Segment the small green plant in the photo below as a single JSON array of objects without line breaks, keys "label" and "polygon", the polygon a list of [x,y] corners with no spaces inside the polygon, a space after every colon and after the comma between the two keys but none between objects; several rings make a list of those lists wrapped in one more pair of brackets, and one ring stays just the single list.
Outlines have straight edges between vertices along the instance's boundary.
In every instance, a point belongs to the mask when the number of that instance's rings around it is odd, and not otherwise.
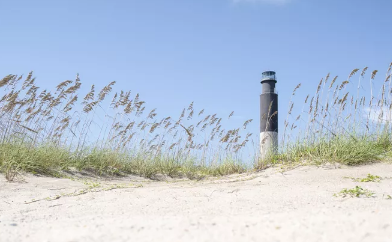
[{"label": "small green plant", "polygon": [[381,181],[381,177],[376,175],[368,174],[366,178],[359,179],[359,182],[379,182]]},{"label": "small green plant", "polygon": [[368,174],[367,177],[363,178],[346,177],[344,178],[349,178],[353,180],[353,181],[360,182],[380,182],[382,178],[381,177],[376,175]]},{"label": "small green plant", "polygon": [[88,181],[84,181],[84,184],[88,186],[89,190],[90,189],[101,187],[101,184],[98,182]]},{"label": "small green plant", "polygon": [[362,196],[370,197],[374,195],[374,192],[371,191],[358,186],[354,187],[356,188],[350,189],[343,189],[343,190],[336,194],[334,194],[335,197],[339,197],[339,196],[343,197],[343,198],[348,196],[352,197],[356,197],[358,198]]}]

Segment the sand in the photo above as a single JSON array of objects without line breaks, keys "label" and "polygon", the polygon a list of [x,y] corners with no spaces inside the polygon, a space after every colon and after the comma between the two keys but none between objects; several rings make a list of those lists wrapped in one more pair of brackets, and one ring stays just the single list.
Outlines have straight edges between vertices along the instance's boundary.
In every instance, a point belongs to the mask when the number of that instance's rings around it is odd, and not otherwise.
[{"label": "sand", "polygon": [[[102,179],[88,185],[81,180],[63,179],[26,175],[25,182],[6,182],[2,174],[0,180],[0,241],[131,241],[157,241],[161,242],[192,241],[343,241],[357,242],[362,241],[392,241],[392,199],[388,199],[388,195],[392,196],[392,165],[380,163],[357,167],[346,167],[336,168],[330,165],[325,167],[305,166],[284,172],[276,168],[271,168],[258,173],[237,175],[200,181],[153,181],[132,177],[110,180]],[[344,188],[352,188],[356,186],[371,190],[376,194],[371,197],[352,198],[333,197]],[[365,177],[369,173],[386,178],[378,182],[360,183],[344,177]]]}]

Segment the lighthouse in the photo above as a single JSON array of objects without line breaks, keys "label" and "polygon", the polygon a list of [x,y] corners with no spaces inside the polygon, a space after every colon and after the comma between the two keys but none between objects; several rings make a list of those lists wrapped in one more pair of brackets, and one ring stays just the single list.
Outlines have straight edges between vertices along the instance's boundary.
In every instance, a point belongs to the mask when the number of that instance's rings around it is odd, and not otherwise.
[{"label": "lighthouse", "polygon": [[276,92],[275,87],[277,82],[276,77],[276,73],[273,71],[266,71],[262,73],[262,81],[261,79],[262,91],[260,97],[260,151],[261,159],[266,159],[278,151],[278,95]]}]

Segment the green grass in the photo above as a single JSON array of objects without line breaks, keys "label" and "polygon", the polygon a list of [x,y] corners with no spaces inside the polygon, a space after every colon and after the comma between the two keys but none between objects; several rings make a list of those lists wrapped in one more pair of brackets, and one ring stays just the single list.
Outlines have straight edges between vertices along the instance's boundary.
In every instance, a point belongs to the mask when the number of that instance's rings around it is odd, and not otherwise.
[{"label": "green grass", "polygon": [[108,150],[94,150],[81,155],[75,152],[71,152],[58,147],[44,146],[32,147],[25,144],[9,144],[5,145],[0,145],[0,166],[4,169],[11,166],[10,170],[28,172],[34,174],[41,174],[51,176],[58,176],[58,171],[70,171],[75,168],[78,171],[88,171],[98,175],[118,176],[132,174],[154,179],[155,174],[162,174],[171,177],[187,177],[193,179],[198,179],[207,176],[218,176],[244,172],[248,169],[243,165],[230,160],[224,161],[217,165],[201,166],[192,160],[177,160],[167,157],[161,157],[147,156],[143,153],[134,155],[124,154]]},{"label": "green grass", "polygon": [[355,165],[364,164],[376,161],[380,161],[389,158],[392,145],[391,141],[379,140],[369,137],[356,135],[354,140],[351,136],[349,137],[343,136],[330,139],[331,140],[322,141],[312,144],[296,144],[288,149],[285,153],[279,154],[274,158],[277,160],[287,162],[292,161],[307,160],[315,163],[336,162],[347,165]]}]

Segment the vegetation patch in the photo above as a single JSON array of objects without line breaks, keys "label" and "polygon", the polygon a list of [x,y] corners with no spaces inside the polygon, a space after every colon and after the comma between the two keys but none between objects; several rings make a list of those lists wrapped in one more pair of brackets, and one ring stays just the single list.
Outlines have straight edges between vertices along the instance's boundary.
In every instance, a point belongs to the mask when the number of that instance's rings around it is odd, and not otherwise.
[{"label": "vegetation patch", "polygon": [[383,179],[381,177],[376,175],[368,174],[367,177],[363,178],[345,177],[351,179],[354,181],[359,182],[379,182]]},{"label": "vegetation patch", "polygon": [[110,83],[98,91],[93,84],[85,95],[80,94],[82,83],[78,75],[75,80],[67,80],[58,84],[53,91],[43,90],[37,86],[32,71],[26,76],[8,75],[0,80],[0,90],[3,94],[0,100],[0,172],[4,173],[7,180],[13,181],[24,172],[53,176],[57,176],[60,171],[68,171],[74,169],[91,173],[114,176],[130,174],[151,178],[159,174],[175,177],[187,177],[193,179],[199,179],[206,176],[218,176],[246,172],[252,167],[242,161],[241,153],[252,135],[245,129],[253,120],[247,120],[239,127],[230,127],[229,120],[234,112],[224,118],[212,113],[208,114],[204,109],[196,111],[193,102],[185,107],[177,117],[159,116],[155,108],[148,110],[139,94],[131,96],[131,91],[120,91],[112,94],[115,82]]},{"label": "vegetation patch", "polygon": [[[328,162],[355,165],[378,161],[391,160],[392,154],[392,62],[388,68],[386,78],[376,82],[377,70],[369,72],[367,67],[353,70],[345,80],[338,81],[337,76],[333,78],[329,74],[320,80],[314,93],[305,96],[302,108],[292,101],[301,86],[300,82],[293,90],[281,135],[278,152],[264,159],[260,158],[258,135],[249,132],[248,126],[252,123],[252,119],[245,120],[240,126],[234,126],[230,123],[233,112],[223,118],[216,113],[208,113],[205,109],[197,110],[193,102],[183,108],[176,117],[158,115],[156,108],[148,108],[139,94],[133,95],[130,90],[113,91],[115,81],[99,89],[94,85],[84,90],[86,94],[81,94],[82,84],[78,74],[74,80],[67,80],[60,83],[52,90],[41,89],[37,86],[32,71],[26,76],[8,75],[0,80],[0,171],[10,181],[21,179],[23,172],[53,176],[57,176],[60,171],[78,170],[92,172],[98,175],[120,176],[130,174],[151,178],[161,175],[173,177],[187,177],[191,179],[201,179],[206,176],[219,176],[260,170],[279,164],[295,167],[295,164],[318,164]],[[373,182],[379,180],[376,176],[364,178],[362,182]]]},{"label": "vegetation patch", "polygon": [[375,193],[371,191],[358,186],[354,187],[356,188],[350,189],[344,189],[338,193],[336,194],[334,194],[334,196],[339,197],[347,197],[347,196],[360,198],[361,197],[372,197],[374,194]]}]

